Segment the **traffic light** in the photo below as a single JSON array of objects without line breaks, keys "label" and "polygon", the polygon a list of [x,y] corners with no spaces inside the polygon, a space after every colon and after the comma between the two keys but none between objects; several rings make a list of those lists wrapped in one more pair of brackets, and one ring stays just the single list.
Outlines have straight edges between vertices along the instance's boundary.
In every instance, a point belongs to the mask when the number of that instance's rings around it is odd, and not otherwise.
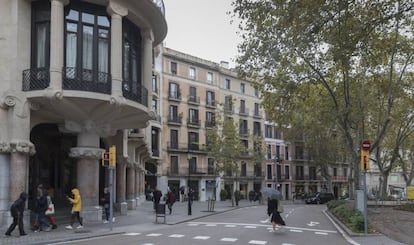
[{"label": "traffic light", "polygon": [[108,166],[109,162],[109,153],[107,152],[103,152],[102,155],[102,166],[104,167]]},{"label": "traffic light", "polygon": [[109,167],[115,167],[116,165],[116,148],[115,146],[111,146],[109,149]]},{"label": "traffic light", "polygon": [[361,170],[369,170],[370,168],[370,153],[369,155],[370,146],[371,146],[369,141],[367,140],[366,140],[362,142],[361,155]]}]

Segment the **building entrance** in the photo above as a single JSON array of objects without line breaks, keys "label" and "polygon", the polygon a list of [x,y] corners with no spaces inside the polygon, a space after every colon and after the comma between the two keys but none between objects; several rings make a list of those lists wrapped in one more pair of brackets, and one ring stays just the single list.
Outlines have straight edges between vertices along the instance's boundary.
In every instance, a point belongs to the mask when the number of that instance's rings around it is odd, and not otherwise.
[{"label": "building entrance", "polygon": [[76,186],[76,160],[69,157],[70,149],[76,145],[76,135],[60,133],[56,125],[50,124],[42,124],[33,128],[30,135],[30,140],[35,146],[36,152],[29,160],[29,209],[32,204],[32,201],[36,194],[36,188],[40,183],[50,190],[50,192],[53,197],[56,207],[69,206],[64,194],[70,194],[71,189]]}]

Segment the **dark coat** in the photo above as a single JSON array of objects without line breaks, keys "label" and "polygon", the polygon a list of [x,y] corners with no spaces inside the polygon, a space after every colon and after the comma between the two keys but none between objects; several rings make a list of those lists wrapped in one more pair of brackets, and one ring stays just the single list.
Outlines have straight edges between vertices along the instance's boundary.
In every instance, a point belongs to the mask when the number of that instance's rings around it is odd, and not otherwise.
[{"label": "dark coat", "polygon": [[12,217],[18,217],[19,215],[23,215],[23,214],[25,207],[25,203],[27,199],[28,195],[26,194],[28,193],[22,192],[19,197],[11,206],[10,210]]},{"label": "dark coat", "polygon": [[154,201],[155,203],[159,203],[162,196],[162,194],[160,190],[155,190],[153,194]]},{"label": "dark coat", "polygon": [[280,214],[278,211],[279,200],[273,199],[269,199],[268,202],[267,213],[270,217],[271,215],[271,222],[274,223],[281,225],[286,225],[285,222],[280,215]]}]

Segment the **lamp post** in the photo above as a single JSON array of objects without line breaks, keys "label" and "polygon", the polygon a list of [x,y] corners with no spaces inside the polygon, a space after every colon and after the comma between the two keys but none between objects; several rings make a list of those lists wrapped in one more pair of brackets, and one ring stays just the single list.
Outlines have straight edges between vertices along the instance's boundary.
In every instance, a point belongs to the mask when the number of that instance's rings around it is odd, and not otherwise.
[{"label": "lamp post", "polygon": [[190,154],[188,152],[187,156],[188,160],[188,189],[187,193],[188,205],[188,215],[192,215],[192,199],[192,194],[193,194],[191,189],[190,186],[191,167],[191,158],[192,158]]},{"label": "lamp post", "polygon": [[277,155],[274,160],[275,166],[275,179],[274,177],[275,185],[276,190],[278,186],[277,187],[278,183],[277,185],[278,180],[278,176],[277,173],[278,175],[278,170],[279,158]]}]

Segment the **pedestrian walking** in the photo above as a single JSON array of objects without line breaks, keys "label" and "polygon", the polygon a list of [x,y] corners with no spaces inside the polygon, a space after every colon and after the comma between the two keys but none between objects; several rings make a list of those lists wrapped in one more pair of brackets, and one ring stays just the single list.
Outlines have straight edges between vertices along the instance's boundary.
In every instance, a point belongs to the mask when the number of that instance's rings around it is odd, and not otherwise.
[{"label": "pedestrian walking", "polygon": [[110,215],[110,195],[109,190],[106,186],[104,189],[103,195],[101,199],[101,202],[103,206],[105,215],[105,220],[103,222],[104,224],[109,223]]},{"label": "pedestrian walking", "polygon": [[5,234],[7,236],[11,236],[11,234],[17,225],[19,230],[20,236],[24,236],[27,235],[24,230],[23,216],[25,207],[25,204],[28,196],[26,192],[22,192],[17,200],[14,201],[10,208],[11,216],[13,217],[13,221],[11,225],[9,227]]},{"label": "pedestrian walking", "polygon": [[34,232],[46,231],[50,231],[51,229],[50,224],[47,219],[46,216],[45,212],[47,211],[48,207],[47,193],[46,190],[42,184],[39,184],[36,190],[36,198],[34,202],[35,222],[34,227],[33,225]]},{"label": "pedestrian walking", "polygon": [[82,219],[80,216],[80,212],[82,208],[82,204],[80,192],[77,188],[73,188],[71,191],[73,198],[67,196],[67,199],[71,202],[73,206],[72,207],[71,214],[72,212],[70,224],[64,228],[69,229],[73,229],[73,224],[76,218],[79,223],[79,226],[77,226],[77,229],[83,228],[83,224]]},{"label": "pedestrian walking", "polygon": [[166,199],[168,210],[169,208],[169,214],[173,213],[172,212],[172,207],[176,200],[176,198],[174,194],[174,191],[168,190],[167,195],[167,201]]},{"label": "pedestrian walking", "polygon": [[274,199],[270,199],[269,197],[268,202],[267,213],[271,218],[271,222],[273,227],[273,231],[277,230],[276,229],[276,226],[285,226],[286,224],[284,220],[282,218],[280,214],[281,213],[283,212],[283,207],[280,201],[281,200]]},{"label": "pedestrian walking", "polygon": [[162,196],[162,194],[160,190],[156,187],[155,188],[155,189],[153,193],[154,211],[155,209],[156,211],[156,208],[160,202],[160,200]]},{"label": "pedestrian walking", "polygon": [[53,217],[54,212],[55,214],[55,209],[52,197],[54,196],[54,193],[52,188],[49,188],[47,191],[47,200],[48,208],[46,212],[45,213],[46,217],[51,225],[52,225],[52,229],[56,229],[57,228],[57,224],[54,218]]}]

